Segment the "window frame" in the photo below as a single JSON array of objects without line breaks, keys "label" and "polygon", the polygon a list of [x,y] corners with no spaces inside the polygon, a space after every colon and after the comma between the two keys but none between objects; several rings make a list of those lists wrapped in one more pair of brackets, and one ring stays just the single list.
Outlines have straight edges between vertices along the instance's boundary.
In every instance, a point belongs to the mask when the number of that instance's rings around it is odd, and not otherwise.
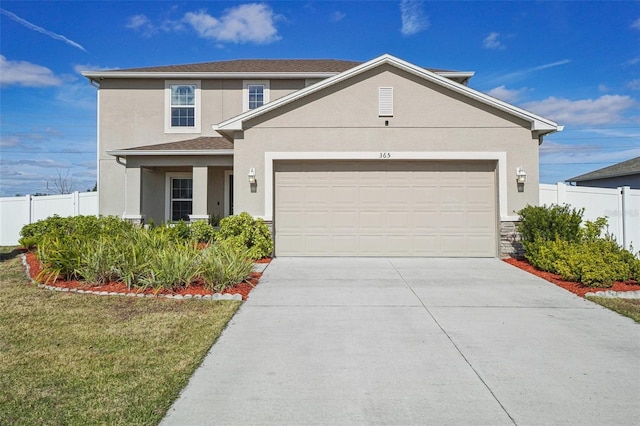
[{"label": "window frame", "polygon": [[[165,80],[165,133],[201,133],[201,80]],[[171,90],[172,86],[179,86],[184,85],[195,86],[194,101],[194,126],[172,126],[172,109],[173,105],[171,104],[172,98]]]},{"label": "window frame", "polygon": [[192,199],[185,199],[180,198],[175,200],[190,201],[192,202],[192,207],[190,215],[193,214],[193,173],[189,172],[166,172],[165,197],[165,222],[169,223],[172,222],[178,222],[173,220],[173,200],[174,202],[173,193],[173,179],[190,179],[192,183]]},{"label": "window frame", "polygon": [[270,80],[243,80],[243,112],[250,111],[249,104],[249,86],[256,85],[263,85],[263,105],[270,101]]}]

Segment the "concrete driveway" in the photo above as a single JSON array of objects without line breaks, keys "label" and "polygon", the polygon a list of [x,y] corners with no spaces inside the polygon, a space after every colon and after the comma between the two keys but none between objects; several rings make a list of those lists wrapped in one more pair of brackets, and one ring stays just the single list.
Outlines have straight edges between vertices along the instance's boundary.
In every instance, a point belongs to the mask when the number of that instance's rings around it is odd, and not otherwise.
[{"label": "concrete driveway", "polygon": [[163,421],[162,425],[372,425],[636,425],[640,423],[640,325],[496,259],[277,258],[268,266],[261,281],[215,345]]}]

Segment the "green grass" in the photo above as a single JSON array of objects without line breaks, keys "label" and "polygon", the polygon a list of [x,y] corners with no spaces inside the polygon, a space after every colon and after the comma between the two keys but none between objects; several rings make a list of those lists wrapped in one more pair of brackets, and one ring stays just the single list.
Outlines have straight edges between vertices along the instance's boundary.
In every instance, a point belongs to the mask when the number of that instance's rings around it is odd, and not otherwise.
[{"label": "green grass", "polygon": [[611,298],[589,296],[587,299],[632,319],[638,323],[640,323],[640,299],[633,299]]},{"label": "green grass", "polygon": [[[2,425],[77,425],[104,424],[151,425],[159,422],[204,356],[239,307],[241,302],[225,301],[182,301],[82,295],[46,291],[27,284],[19,256],[4,256],[0,264],[0,417]],[[0,247],[0,253],[10,253],[12,248]]]}]

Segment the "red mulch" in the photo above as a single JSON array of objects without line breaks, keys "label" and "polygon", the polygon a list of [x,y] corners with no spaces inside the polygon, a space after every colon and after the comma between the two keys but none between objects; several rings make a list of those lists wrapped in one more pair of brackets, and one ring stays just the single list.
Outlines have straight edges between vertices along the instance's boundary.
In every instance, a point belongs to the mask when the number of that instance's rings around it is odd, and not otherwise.
[{"label": "red mulch", "polygon": [[[63,288],[69,288],[100,292],[132,293],[153,294],[155,292],[151,289],[144,290],[128,289],[124,283],[118,282],[112,282],[99,285],[93,285],[83,281],[70,281],[58,279],[54,282],[47,285]],[[241,294],[243,300],[247,300],[249,293],[258,283],[263,273],[256,272],[252,272],[248,281],[238,284],[223,291],[222,294]],[[155,294],[161,295],[213,295],[214,292],[205,288],[202,282],[196,282],[183,289],[177,291],[161,290]],[[36,256],[33,252],[26,252],[26,258],[31,276],[34,280],[42,270],[42,266]],[[259,260],[258,263],[269,263],[272,259],[267,258]]]},{"label": "red mulch", "polygon": [[544,271],[539,270],[530,264],[525,260],[521,260],[513,258],[502,259],[512,265],[537,276],[557,285],[581,297],[584,297],[586,293],[592,292],[612,290],[613,291],[636,291],[640,290],[640,284],[635,281],[622,282],[618,281],[614,283],[612,287],[604,288],[600,288],[588,287],[580,283],[563,280],[559,275]]}]

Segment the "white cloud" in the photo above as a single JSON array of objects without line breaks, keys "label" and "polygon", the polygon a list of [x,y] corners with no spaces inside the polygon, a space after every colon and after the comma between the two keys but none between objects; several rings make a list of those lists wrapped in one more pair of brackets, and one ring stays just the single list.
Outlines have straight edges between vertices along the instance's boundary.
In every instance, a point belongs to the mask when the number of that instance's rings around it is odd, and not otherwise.
[{"label": "white cloud", "polygon": [[488,49],[495,49],[493,50],[501,49],[505,49],[506,47],[499,38],[500,38],[500,34],[496,32],[491,32],[488,36],[483,39],[483,46]]},{"label": "white cloud", "polygon": [[330,17],[330,21],[336,23],[334,22],[338,22],[342,20],[346,17],[346,14],[340,11],[335,11]]},{"label": "white cloud", "polygon": [[7,148],[16,146],[20,144],[20,138],[14,135],[11,135],[7,136],[0,136],[0,148]]},{"label": "white cloud", "polygon": [[0,9],[0,13],[4,14],[14,21],[22,25],[27,28],[32,30],[43,34],[56,40],[62,41],[85,52],[87,51],[82,45],[63,36],[33,24],[21,18],[13,13],[3,9]]},{"label": "white cloud", "polygon": [[4,56],[0,55],[0,86],[6,86],[15,85],[27,87],[37,87],[58,86],[62,84],[62,80],[58,77],[48,68],[25,61],[13,61],[7,60]]},{"label": "white cloud", "polygon": [[146,15],[142,14],[138,14],[130,17],[126,25],[126,28],[137,30],[143,29],[145,27],[151,25],[151,21]]},{"label": "white cloud", "polygon": [[601,84],[598,85],[598,91],[604,93],[608,92],[609,90],[609,89],[606,85],[601,83]]},{"label": "white cloud", "polygon": [[73,66],[74,71],[79,74],[83,71],[97,71],[114,70],[119,68],[114,68],[98,66],[97,65],[85,64],[77,64]]},{"label": "white cloud", "polygon": [[628,88],[632,90],[640,90],[640,79],[634,79],[627,84]]},{"label": "white cloud", "polygon": [[18,165],[21,166],[32,166],[42,168],[66,168],[70,166],[66,163],[62,162],[53,160],[54,159],[34,160],[21,159],[19,160],[8,160],[2,159],[1,162],[4,166]]},{"label": "white cloud", "polygon": [[400,5],[402,24],[401,31],[403,35],[408,36],[416,34],[427,29],[430,25],[428,17],[424,14],[422,1],[410,0],[402,0]]},{"label": "white cloud", "polygon": [[183,20],[196,31],[200,37],[215,40],[221,42],[244,43],[250,42],[261,44],[271,43],[280,39],[275,23],[279,18],[267,4],[252,3],[238,6],[226,10],[224,15],[217,18],[210,15],[204,11],[186,13]]},{"label": "white cloud", "polygon": [[631,25],[631,29],[632,28],[640,30],[640,17],[634,21]]},{"label": "white cloud", "polygon": [[623,114],[637,105],[637,102],[628,96],[614,95],[604,95],[597,99],[571,100],[563,98],[550,97],[541,101],[530,102],[523,105],[524,108],[562,124],[585,125],[603,125],[622,122],[625,120]]},{"label": "white cloud", "polygon": [[529,90],[528,88],[514,89],[507,89],[505,85],[501,85],[490,90],[486,93],[491,96],[506,102],[512,103],[516,102],[521,99],[522,95]]}]

